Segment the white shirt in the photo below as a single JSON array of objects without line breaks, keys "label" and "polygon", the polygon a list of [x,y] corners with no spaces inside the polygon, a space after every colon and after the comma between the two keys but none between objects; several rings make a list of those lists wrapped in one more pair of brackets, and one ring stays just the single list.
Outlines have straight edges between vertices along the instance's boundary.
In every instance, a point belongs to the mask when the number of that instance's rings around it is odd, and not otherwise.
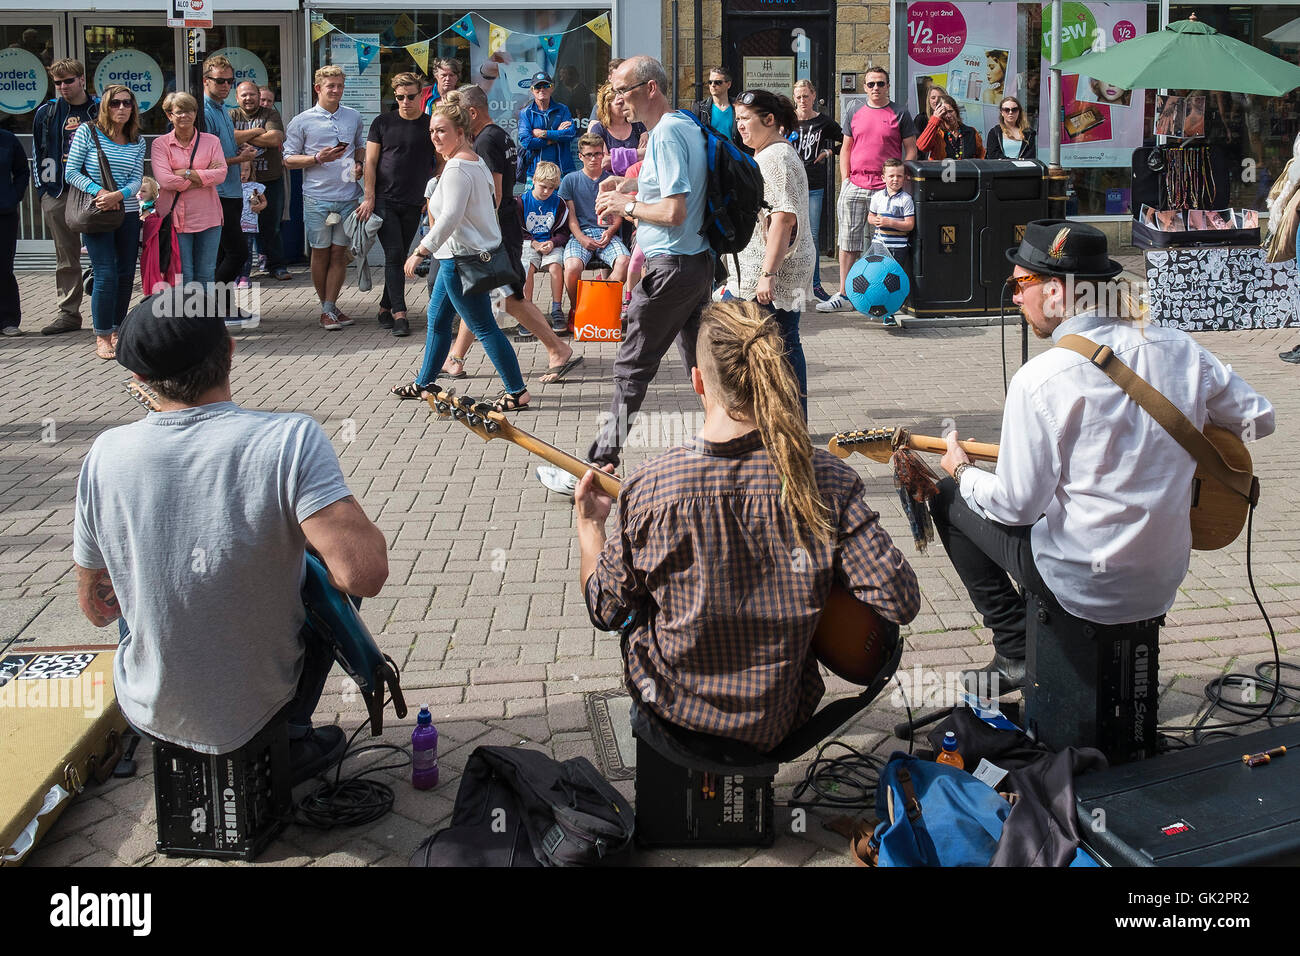
[{"label": "white shirt", "polygon": [[[1191,551],[1190,512],[1195,461],[1164,428],[1100,370],[1074,351],[1055,347],[1027,362],[1012,378],[1006,400],[996,472],[965,469],[960,489],[969,506],[1008,526],[1032,525],[1031,550],[1040,575],[1064,609],[1072,615],[1101,624],[1129,623],[1159,616],[1171,607],[1187,570]],[[1073,333],[1110,347],[1120,359],[1165,396],[1200,429],[1208,421],[1254,439],[1274,432],[1273,406],[1187,334],[1171,328],[1127,322],[1087,313],[1066,319],[1053,334],[1054,341]]]},{"label": "white shirt", "polygon": [[447,162],[441,176],[430,183],[437,181],[428,203],[428,210],[433,219],[433,226],[420,244],[421,248],[441,259],[493,250],[503,243],[494,198],[494,186],[491,172],[480,157],[473,160],[452,159]]}]

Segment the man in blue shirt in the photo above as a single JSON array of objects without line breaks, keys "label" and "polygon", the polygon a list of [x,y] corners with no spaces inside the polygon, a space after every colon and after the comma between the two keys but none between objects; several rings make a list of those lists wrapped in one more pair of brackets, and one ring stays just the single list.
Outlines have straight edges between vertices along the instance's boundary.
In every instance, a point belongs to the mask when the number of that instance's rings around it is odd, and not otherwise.
[{"label": "man in blue shirt", "polygon": [[710,94],[692,105],[692,112],[703,122],[710,125],[748,153],[753,153],[744,144],[735,122],[735,109],[729,93],[732,85],[732,76],[726,68],[720,66],[709,70],[707,85]]},{"label": "man in blue shirt", "polygon": [[205,95],[203,104],[206,131],[219,137],[228,167],[226,178],[217,188],[224,216],[215,279],[219,283],[234,282],[241,272],[249,251],[240,225],[243,208],[240,165],[254,160],[257,150],[252,144],[237,145],[232,121],[224,102],[231,92],[235,77],[233,65],[223,55],[213,55],[204,60],[203,71]]},{"label": "man in blue shirt", "polygon": [[[711,291],[714,261],[707,240],[700,234],[706,197],[707,161],[704,136],[693,121],[675,112],[666,97],[668,80],[662,64],[649,56],[636,56],[624,62],[612,75],[614,92],[623,96],[631,120],[644,123],[650,134],[639,178],[611,177],[601,181],[595,207],[598,221],[612,222],[621,217],[636,221],[638,242],[647,257],[642,280],[632,294],[626,316],[626,330],[614,366],[614,393],[611,410],[586,457],[596,465],[617,464],[630,422],[643,404],[648,387],[674,339],[687,376],[695,365],[695,345],[702,311]],[[551,466],[540,466],[537,475],[550,490],[572,495],[576,480]]]},{"label": "man in blue shirt", "polygon": [[562,104],[552,102],[552,84],[550,76],[544,72],[537,72],[532,79],[533,104],[520,111],[518,126],[521,169],[526,180],[531,184],[532,175],[537,163],[541,161],[553,162],[560,167],[562,174],[567,174],[575,169],[570,144],[577,134],[578,129],[568,108]]}]

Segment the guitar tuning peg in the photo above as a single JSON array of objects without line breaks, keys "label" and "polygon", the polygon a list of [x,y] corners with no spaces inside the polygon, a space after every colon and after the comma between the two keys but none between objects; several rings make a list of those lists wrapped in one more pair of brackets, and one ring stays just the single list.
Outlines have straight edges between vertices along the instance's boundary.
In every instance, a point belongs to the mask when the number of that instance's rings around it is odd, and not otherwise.
[{"label": "guitar tuning peg", "polygon": [[493,409],[491,405],[485,402],[477,402],[474,407],[476,412],[486,419],[488,415]]},{"label": "guitar tuning peg", "polygon": [[460,405],[456,405],[451,409],[451,413],[454,419],[458,421],[462,421],[466,418],[466,413]]},{"label": "guitar tuning peg", "polygon": [[435,403],[435,409],[438,414],[445,417],[450,411],[450,407],[444,399],[438,398]]},{"label": "guitar tuning peg", "polygon": [[486,429],[490,434],[494,434],[501,430],[499,423],[489,418],[484,420]]},{"label": "guitar tuning peg", "polygon": [[476,400],[467,395],[465,395],[460,397],[459,402],[462,406],[467,409],[477,404]]},{"label": "guitar tuning peg", "polygon": [[471,411],[466,414],[466,421],[469,426],[473,428],[479,427],[482,423],[481,417],[475,412]]}]

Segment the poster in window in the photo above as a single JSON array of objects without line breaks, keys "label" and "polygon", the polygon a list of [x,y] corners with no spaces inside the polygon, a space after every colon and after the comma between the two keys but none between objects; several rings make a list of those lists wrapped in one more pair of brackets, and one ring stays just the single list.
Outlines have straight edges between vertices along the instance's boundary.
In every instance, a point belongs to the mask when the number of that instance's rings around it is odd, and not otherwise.
[{"label": "poster in window", "polygon": [[982,135],[998,122],[998,106],[1005,97],[1018,95],[1017,55],[1013,41],[1016,34],[1016,4],[998,3],[915,2],[908,5],[908,108],[918,120],[918,128],[923,127],[929,91],[937,85],[957,101],[963,122],[976,128]]}]

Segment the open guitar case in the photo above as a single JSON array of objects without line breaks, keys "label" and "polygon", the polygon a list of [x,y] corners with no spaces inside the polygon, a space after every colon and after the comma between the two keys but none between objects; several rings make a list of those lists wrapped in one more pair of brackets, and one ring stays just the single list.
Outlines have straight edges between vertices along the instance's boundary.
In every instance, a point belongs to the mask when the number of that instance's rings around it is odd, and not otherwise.
[{"label": "open guitar case", "polygon": [[1133,150],[1131,168],[1132,244],[1139,249],[1158,249],[1174,247],[1239,246],[1258,246],[1261,240],[1259,228],[1241,229],[1166,231],[1155,229],[1141,222],[1140,215],[1143,204],[1161,212],[1174,208],[1169,204],[1166,180],[1171,155],[1179,149],[1209,146],[1210,199],[1198,208],[1213,210],[1228,208],[1231,204],[1230,193],[1232,183],[1229,156],[1225,150],[1200,138],[1183,140],[1180,145],[1144,146]]}]

